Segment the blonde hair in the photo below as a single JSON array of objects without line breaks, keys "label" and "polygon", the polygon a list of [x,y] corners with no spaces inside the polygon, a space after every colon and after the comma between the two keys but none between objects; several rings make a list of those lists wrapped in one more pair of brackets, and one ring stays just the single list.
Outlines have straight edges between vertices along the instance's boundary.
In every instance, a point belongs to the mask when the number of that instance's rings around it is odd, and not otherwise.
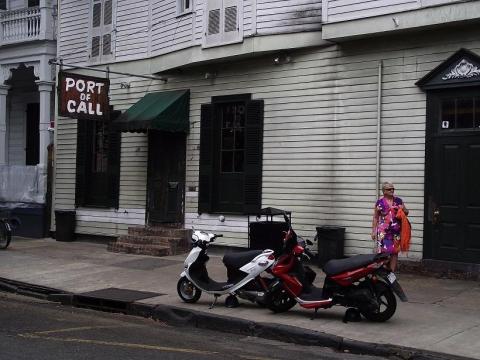
[{"label": "blonde hair", "polygon": [[385,191],[386,188],[390,186],[393,187],[394,187],[393,183],[391,182],[385,181],[382,185],[382,192]]}]

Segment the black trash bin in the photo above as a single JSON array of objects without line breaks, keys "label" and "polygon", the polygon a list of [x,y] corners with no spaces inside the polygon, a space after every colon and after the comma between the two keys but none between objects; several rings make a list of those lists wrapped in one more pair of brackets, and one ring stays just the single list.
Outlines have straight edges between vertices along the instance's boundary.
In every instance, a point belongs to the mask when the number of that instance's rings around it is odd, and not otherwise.
[{"label": "black trash bin", "polygon": [[318,254],[318,266],[323,267],[328,260],[335,259],[340,259],[344,257],[344,240],[345,228],[341,227],[329,226],[321,226],[316,228],[317,232]]},{"label": "black trash bin", "polygon": [[55,210],[56,232],[56,241],[73,241],[75,234],[75,227],[76,221],[75,217],[76,213],[75,210]]}]

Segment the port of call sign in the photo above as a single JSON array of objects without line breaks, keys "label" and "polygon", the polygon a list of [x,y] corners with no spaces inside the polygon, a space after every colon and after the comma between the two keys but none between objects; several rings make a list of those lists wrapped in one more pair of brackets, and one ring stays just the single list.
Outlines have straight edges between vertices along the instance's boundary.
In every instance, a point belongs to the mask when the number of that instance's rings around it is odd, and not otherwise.
[{"label": "port of call sign", "polygon": [[71,118],[93,120],[108,120],[109,112],[109,80],[107,79],[93,77],[64,72],[59,72],[59,115]]}]

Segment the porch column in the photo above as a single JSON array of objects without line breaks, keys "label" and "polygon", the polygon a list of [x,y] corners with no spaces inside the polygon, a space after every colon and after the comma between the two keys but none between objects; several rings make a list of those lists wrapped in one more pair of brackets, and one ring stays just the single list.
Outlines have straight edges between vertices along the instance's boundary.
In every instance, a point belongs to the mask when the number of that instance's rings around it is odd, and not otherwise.
[{"label": "porch column", "polygon": [[5,85],[0,85],[0,165],[4,165],[7,164],[7,146],[6,148],[7,140],[6,126],[7,116],[7,98],[9,86]]},{"label": "porch column", "polygon": [[50,143],[50,135],[48,129],[50,123],[51,117],[51,93],[53,90],[54,82],[48,81],[36,81],[38,86],[38,90],[40,95],[40,108],[39,131],[40,136],[39,143],[39,166],[42,170],[46,171],[47,164],[48,158],[48,146]]},{"label": "porch column", "polygon": [[51,0],[40,0],[39,4],[40,10],[40,39],[51,40],[53,39],[53,33],[54,31],[53,26],[52,7]]}]

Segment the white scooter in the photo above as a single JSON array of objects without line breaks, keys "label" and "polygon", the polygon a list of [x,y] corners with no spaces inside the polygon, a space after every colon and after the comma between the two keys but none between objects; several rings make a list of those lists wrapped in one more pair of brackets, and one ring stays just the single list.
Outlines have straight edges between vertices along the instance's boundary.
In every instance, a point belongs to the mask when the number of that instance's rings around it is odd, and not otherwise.
[{"label": "white scooter", "polygon": [[263,272],[271,267],[275,261],[274,250],[252,250],[243,252],[226,254],[223,258],[223,262],[227,269],[228,282],[216,282],[209,277],[206,265],[208,261],[207,248],[216,238],[224,236],[196,230],[192,235],[193,246],[184,263],[184,269],[177,284],[177,292],[181,299],[188,303],[194,303],[198,301],[203,291],[214,295],[214,300],[209,308],[213,308],[219,296],[229,294],[224,304],[228,307],[235,307],[239,305],[237,296],[265,306],[265,295],[272,278],[259,276]]}]

